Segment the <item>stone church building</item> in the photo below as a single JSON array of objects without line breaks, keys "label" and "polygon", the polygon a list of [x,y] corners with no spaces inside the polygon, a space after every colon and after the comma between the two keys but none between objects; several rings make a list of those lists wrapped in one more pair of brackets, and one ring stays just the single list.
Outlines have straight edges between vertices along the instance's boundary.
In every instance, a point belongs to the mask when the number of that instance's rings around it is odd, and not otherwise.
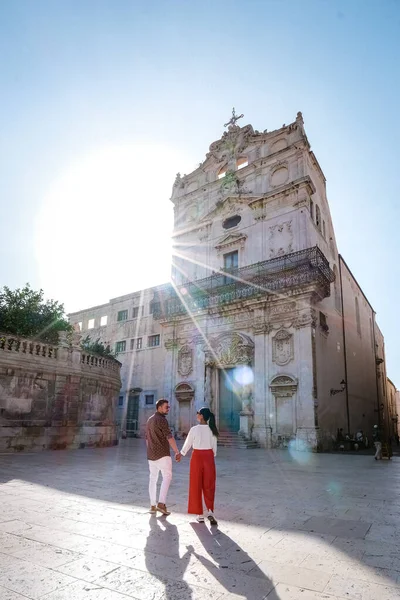
[{"label": "stone church building", "polygon": [[197,410],[206,403],[215,412],[220,431],[233,432],[266,448],[293,445],[299,449],[330,449],[339,428],[354,435],[359,428],[370,434],[374,424],[385,417],[381,381],[386,377],[383,338],[375,322],[375,313],[338,250],[326,192],[326,180],[305,133],[301,112],[294,122],[274,131],[257,132],[251,125],[239,126],[234,112],[221,138],[212,143],[203,163],[191,174],[176,177],[171,198],[174,208],[174,248],[170,283],[112,299],[109,303],[71,314],[70,321],[80,326],[83,335],[113,344],[123,365],[119,414],[123,435],[140,435],[158,397],[166,397],[171,403],[169,422],[178,435],[184,435],[195,422]]}]

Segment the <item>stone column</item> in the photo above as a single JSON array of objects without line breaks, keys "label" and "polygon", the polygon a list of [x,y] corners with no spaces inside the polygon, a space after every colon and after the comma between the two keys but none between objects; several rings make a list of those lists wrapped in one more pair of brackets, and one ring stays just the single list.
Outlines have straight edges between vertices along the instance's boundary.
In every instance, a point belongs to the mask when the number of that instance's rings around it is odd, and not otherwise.
[{"label": "stone column", "polygon": [[315,366],[313,363],[313,333],[315,332],[316,320],[315,310],[309,309],[300,315],[295,326],[297,330],[296,342],[298,361],[298,384],[296,413],[297,417],[296,440],[298,450],[311,450],[316,451],[318,447],[319,437],[319,429],[316,425],[316,415],[317,405],[316,390],[314,389],[315,379]]},{"label": "stone column", "polygon": [[192,425],[196,425],[196,412],[204,405],[206,400],[205,371],[205,353],[203,348],[204,344],[204,338],[200,335],[198,335],[193,338],[194,346],[193,369],[193,375],[191,375],[195,383],[195,394],[192,413]]},{"label": "stone column", "polygon": [[170,403],[171,408],[169,416],[169,425],[174,432],[178,429],[178,418],[179,413],[176,399],[174,395],[174,390],[176,383],[176,376],[175,372],[176,368],[175,361],[175,356],[177,352],[177,340],[173,337],[167,337],[165,344],[166,351],[164,357],[164,390],[163,395]]},{"label": "stone column", "polygon": [[253,327],[254,335],[254,396],[253,401],[254,417],[253,438],[257,440],[262,447],[271,448],[271,436],[270,409],[268,399],[269,390],[268,387],[268,366],[269,344],[269,327],[265,320],[265,313],[264,309],[259,309],[255,315],[255,322]]}]

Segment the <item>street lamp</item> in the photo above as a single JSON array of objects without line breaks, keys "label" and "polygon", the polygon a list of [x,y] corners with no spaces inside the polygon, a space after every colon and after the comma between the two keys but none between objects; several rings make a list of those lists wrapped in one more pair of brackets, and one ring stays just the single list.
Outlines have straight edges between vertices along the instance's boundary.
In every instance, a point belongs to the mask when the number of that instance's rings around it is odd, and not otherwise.
[{"label": "street lamp", "polygon": [[335,389],[331,388],[330,393],[331,396],[333,396],[339,393],[341,393],[345,391],[347,385],[345,380],[344,379],[340,382],[341,388],[342,389]]}]

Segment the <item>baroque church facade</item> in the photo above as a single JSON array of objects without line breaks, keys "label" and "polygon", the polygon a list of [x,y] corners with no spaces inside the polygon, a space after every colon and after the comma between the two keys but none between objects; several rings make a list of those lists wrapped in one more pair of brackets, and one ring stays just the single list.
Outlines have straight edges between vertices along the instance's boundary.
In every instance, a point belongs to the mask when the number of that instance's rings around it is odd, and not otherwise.
[{"label": "baroque church facade", "polygon": [[351,434],[360,429],[369,433],[376,422],[389,419],[384,396],[386,376],[383,338],[375,322],[374,311],[338,250],[327,197],[325,177],[307,139],[301,112],[293,123],[273,131],[256,132],[251,125],[239,126],[234,111],[221,138],[211,145],[204,161],[192,174],[176,177],[171,198],[174,208],[173,256],[170,283],[113,299],[109,303],[70,314],[70,319],[86,335],[113,345],[122,364],[122,382],[118,413],[123,435],[140,435],[158,397],[165,397],[171,402],[170,424],[178,436],[184,436],[195,422],[197,410],[205,404],[214,410],[220,430],[235,433],[266,448],[294,445],[298,449],[330,449],[338,429]]}]

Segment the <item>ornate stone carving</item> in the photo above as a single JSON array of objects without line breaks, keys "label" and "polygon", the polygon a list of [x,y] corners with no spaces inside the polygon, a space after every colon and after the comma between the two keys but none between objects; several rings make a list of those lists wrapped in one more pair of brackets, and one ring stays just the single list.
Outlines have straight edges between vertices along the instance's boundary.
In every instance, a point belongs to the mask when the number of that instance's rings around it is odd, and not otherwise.
[{"label": "ornate stone carving", "polygon": [[172,350],[177,347],[178,344],[176,338],[172,337],[168,337],[170,338],[166,338],[164,342],[164,345],[167,350]]},{"label": "ornate stone carving", "polygon": [[250,124],[242,128],[236,125],[231,125],[226,133],[225,131],[220,140],[218,140],[210,145],[209,152],[206,158],[213,158],[218,163],[231,160],[232,158],[240,155],[244,150],[248,144],[248,138],[254,134],[254,130]]},{"label": "ornate stone carving", "polygon": [[243,248],[247,238],[247,235],[238,233],[230,233],[222,238],[222,239],[215,247],[218,252],[224,252],[228,249],[232,247],[238,247]]},{"label": "ornate stone carving", "polygon": [[193,369],[193,352],[189,345],[185,345],[179,350],[178,357],[178,370],[179,374],[185,377],[191,373]]},{"label": "ornate stone carving", "polygon": [[214,355],[219,367],[229,367],[242,364],[249,364],[252,360],[254,352],[254,344],[248,337],[237,333],[227,333],[220,336],[212,341],[212,347],[214,351]]},{"label": "ornate stone carving", "polygon": [[194,397],[194,389],[191,384],[185,383],[179,383],[175,388],[175,395],[178,402],[187,402],[191,401]]},{"label": "ornate stone carving", "polygon": [[284,314],[289,313],[295,310],[296,308],[296,302],[287,302],[289,303],[280,304],[276,304],[271,306],[270,311],[271,316],[278,314]]},{"label": "ornate stone carving", "polygon": [[299,313],[298,317],[294,320],[293,325],[296,329],[300,329],[300,328],[309,326],[316,327],[317,321],[317,313],[315,309],[309,309],[309,310]]},{"label": "ornate stone carving", "polygon": [[292,221],[290,220],[269,227],[269,247],[270,258],[278,257],[293,252],[293,240]]},{"label": "ornate stone carving", "polygon": [[287,375],[278,375],[271,380],[270,385],[271,390],[275,397],[287,397],[292,396],[296,392],[297,388],[297,381],[294,377]]},{"label": "ornate stone carving", "polygon": [[293,335],[285,330],[279,330],[272,340],[272,361],[279,365],[283,366],[289,363],[294,357],[294,352]]}]

